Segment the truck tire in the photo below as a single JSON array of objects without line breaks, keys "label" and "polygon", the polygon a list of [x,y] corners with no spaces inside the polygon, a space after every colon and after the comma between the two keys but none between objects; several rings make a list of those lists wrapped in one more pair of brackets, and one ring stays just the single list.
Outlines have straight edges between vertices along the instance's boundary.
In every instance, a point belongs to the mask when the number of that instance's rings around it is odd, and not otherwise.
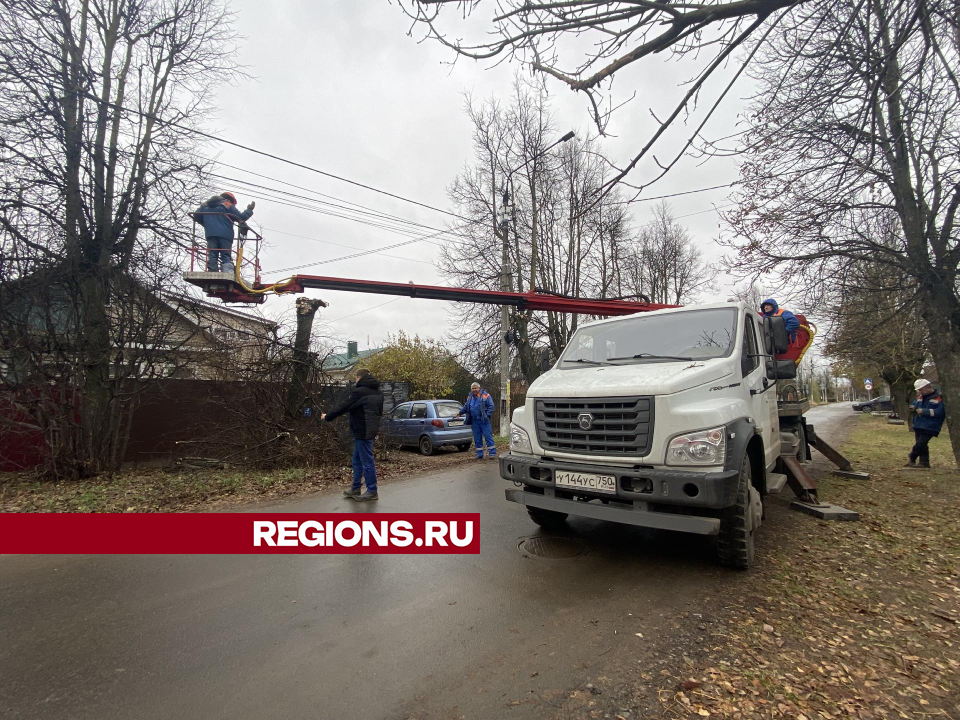
[{"label": "truck tire", "polygon": [[721,563],[729,567],[740,569],[749,569],[755,562],[754,528],[753,512],[751,506],[751,491],[756,492],[752,487],[752,473],[749,455],[745,453],[741,466],[736,501],[734,505],[722,511],[720,529],[718,537],[718,552]]},{"label": "truck tire", "polygon": [[556,529],[562,527],[565,523],[568,514],[559,512],[546,510],[528,506],[527,511],[530,518],[535,523],[541,527],[547,529]]}]

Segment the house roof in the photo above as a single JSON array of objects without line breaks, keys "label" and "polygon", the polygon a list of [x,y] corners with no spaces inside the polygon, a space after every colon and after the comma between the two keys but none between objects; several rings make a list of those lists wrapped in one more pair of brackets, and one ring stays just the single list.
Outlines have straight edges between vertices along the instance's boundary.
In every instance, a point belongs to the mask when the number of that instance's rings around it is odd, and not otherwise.
[{"label": "house roof", "polygon": [[[171,309],[180,314],[199,328],[209,323],[201,323],[201,315],[211,316],[217,314],[239,318],[261,325],[272,330],[279,327],[277,322],[259,316],[241,312],[225,306],[214,304],[185,295],[173,293],[165,293],[160,297]],[[188,308],[192,308],[195,313],[187,313]]]},{"label": "house roof", "polygon": [[340,370],[347,369],[355,365],[361,360],[368,358],[384,350],[386,348],[375,348],[361,351],[353,355],[346,353],[341,353],[333,354],[324,359],[322,366],[322,370]]}]

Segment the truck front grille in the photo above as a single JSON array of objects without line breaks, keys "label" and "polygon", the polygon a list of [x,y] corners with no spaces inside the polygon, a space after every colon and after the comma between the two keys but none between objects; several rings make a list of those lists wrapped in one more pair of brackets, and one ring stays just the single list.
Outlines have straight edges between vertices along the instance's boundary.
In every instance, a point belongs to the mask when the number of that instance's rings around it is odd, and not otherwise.
[{"label": "truck front grille", "polygon": [[[537,433],[540,444],[545,449],[581,454],[643,456],[649,452],[653,434],[654,420],[654,402],[652,397],[608,397],[604,398],[535,399]],[[586,426],[586,430],[581,423],[581,415]]]}]

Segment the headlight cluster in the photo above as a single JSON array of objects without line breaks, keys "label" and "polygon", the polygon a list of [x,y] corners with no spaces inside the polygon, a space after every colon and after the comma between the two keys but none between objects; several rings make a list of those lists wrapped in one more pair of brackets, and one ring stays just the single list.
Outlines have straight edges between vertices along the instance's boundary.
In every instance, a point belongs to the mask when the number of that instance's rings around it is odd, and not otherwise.
[{"label": "headlight cluster", "polygon": [[724,426],[712,429],[679,435],[671,440],[668,447],[666,461],[668,465],[722,465],[725,460],[725,449],[726,435]]},{"label": "headlight cluster", "polygon": [[532,445],[528,433],[518,425],[511,423],[510,428],[510,451],[515,452],[529,454],[533,454]]}]

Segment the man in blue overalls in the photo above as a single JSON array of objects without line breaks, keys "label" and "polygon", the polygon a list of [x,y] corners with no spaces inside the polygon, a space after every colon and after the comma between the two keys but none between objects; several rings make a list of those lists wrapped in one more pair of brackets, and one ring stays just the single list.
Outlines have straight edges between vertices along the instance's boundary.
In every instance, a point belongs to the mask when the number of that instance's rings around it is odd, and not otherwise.
[{"label": "man in blue overalls", "polygon": [[489,458],[496,458],[496,449],[492,431],[491,417],[494,411],[494,404],[490,395],[475,382],[471,385],[471,393],[466,402],[461,408],[459,414],[466,416],[465,424],[472,426],[477,459],[484,459],[484,441],[486,441],[487,450]]}]

